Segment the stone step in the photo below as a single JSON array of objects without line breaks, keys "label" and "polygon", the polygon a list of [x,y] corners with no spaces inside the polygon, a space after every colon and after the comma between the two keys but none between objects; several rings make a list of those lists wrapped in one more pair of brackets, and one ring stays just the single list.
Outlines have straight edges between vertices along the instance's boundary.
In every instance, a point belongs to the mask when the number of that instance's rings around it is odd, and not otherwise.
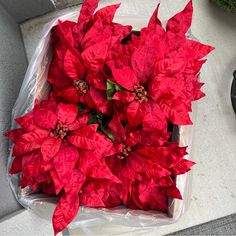
[{"label": "stone step", "polygon": [[0,0],[0,4],[5,8],[18,23],[21,23],[32,18],[54,11],[58,9],[63,9],[72,6],[80,4],[84,1],[82,0],[19,0]]},{"label": "stone step", "polygon": [[56,7],[57,8],[61,9],[72,6],[80,4],[84,1],[82,0],[52,0],[54,3]]}]

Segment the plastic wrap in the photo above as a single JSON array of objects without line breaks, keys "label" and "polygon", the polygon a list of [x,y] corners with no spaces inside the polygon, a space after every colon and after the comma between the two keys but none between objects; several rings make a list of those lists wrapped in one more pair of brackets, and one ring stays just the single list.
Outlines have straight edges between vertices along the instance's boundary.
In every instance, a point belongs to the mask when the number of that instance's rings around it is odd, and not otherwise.
[{"label": "plastic wrap", "polygon": [[[169,207],[168,214],[155,211],[145,211],[128,209],[122,206],[112,209],[102,209],[90,208],[81,206],[78,215],[70,225],[69,230],[90,226],[90,233],[98,234],[95,232],[91,232],[91,226],[98,225],[102,225],[106,222],[134,227],[153,227],[169,224],[174,222],[185,212],[189,205],[191,185],[191,173],[179,175],[176,179],[176,184],[183,196],[183,200],[173,199],[169,199]],[[22,116],[29,112],[32,108],[36,98],[40,100],[47,98],[49,92],[50,86],[47,82],[47,74],[50,63],[52,52],[50,45],[50,31],[53,26],[57,24],[58,20],[76,20],[79,11],[76,11],[59,17],[48,24],[44,28],[43,35],[33,56],[30,63],[23,82],[19,96],[15,104],[12,115],[12,128],[16,128],[15,118]],[[51,221],[52,214],[55,207],[56,198],[48,195],[35,192],[31,192],[30,188],[21,189],[20,184],[20,175],[8,175],[8,179],[12,189],[19,203],[28,209],[30,209],[40,216]],[[184,158],[193,160],[191,154],[192,126],[181,126],[174,127],[173,136],[174,141],[178,142],[180,146],[188,146],[188,153],[191,153]],[[145,18],[126,16],[117,16],[119,23],[131,24],[136,31],[147,24]],[[10,146],[11,150],[8,163],[8,170],[11,165],[12,159],[12,151]],[[195,107],[193,107],[192,120],[194,120],[195,112]]]}]

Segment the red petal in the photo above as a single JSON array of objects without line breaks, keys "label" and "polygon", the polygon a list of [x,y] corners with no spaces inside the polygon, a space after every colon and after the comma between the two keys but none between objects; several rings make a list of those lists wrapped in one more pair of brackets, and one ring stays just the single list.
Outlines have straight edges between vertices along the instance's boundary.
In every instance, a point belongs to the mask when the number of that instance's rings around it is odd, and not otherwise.
[{"label": "red petal", "polygon": [[89,108],[98,110],[99,111],[110,116],[112,109],[111,105],[113,104],[108,101],[107,100],[107,96],[105,92],[105,91],[98,90],[91,86],[90,86],[89,90],[81,99],[81,103],[82,103],[86,104]]},{"label": "red petal", "polygon": [[68,129],[71,131],[79,129],[81,125],[86,125],[88,121],[88,120],[87,118],[85,123],[80,123],[79,119],[76,119],[74,122],[68,125]]},{"label": "red petal", "polygon": [[188,106],[185,104],[179,99],[175,99],[171,98],[173,99],[162,99],[159,103],[161,109],[164,113],[169,121],[176,125],[188,125],[192,124],[188,112],[190,111],[189,106]]},{"label": "red petal", "polygon": [[[65,192],[78,192],[82,186],[86,178],[85,177],[82,173],[77,170],[73,170],[73,175],[69,184],[65,186]],[[54,194],[58,195],[61,190],[63,189],[63,185],[58,176],[55,170],[51,170],[50,173],[50,175],[52,179],[52,181],[50,182],[53,186]],[[75,181],[77,182],[74,182]]]},{"label": "red petal", "polygon": [[99,0],[87,0],[83,3],[78,20],[78,22],[75,29],[76,35],[77,36],[76,38],[78,42],[76,43],[78,44],[80,43],[83,37],[89,26],[89,24],[94,12],[96,9],[98,5]]},{"label": "red petal", "polygon": [[90,73],[86,75],[86,82],[90,85],[91,85],[97,89],[106,91],[106,78],[100,74],[99,74]]},{"label": "red petal", "polygon": [[176,198],[182,200],[183,199],[181,194],[179,190],[176,186],[171,186],[173,187],[169,187],[167,191],[167,195],[172,198]]},{"label": "red petal", "polygon": [[159,186],[155,186],[155,184],[148,182],[143,182],[145,183],[140,183],[139,188],[139,197],[140,201],[145,208],[147,209],[163,211],[167,211],[168,205],[168,199],[164,191],[160,190],[162,189],[157,187]]},{"label": "red petal", "polygon": [[114,143],[112,147],[108,150],[106,150],[106,153],[105,151],[104,156],[109,157],[107,156],[112,156],[116,154],[121,152],[123,150],[124,146],[125,145],[121,144]]},{"label": "red petal", "polygon": [[149,131],[148,134],[148,136],[146,132],[141,132],[141,138],[143,143],[147,146],[161,146],[165,144],[170,138],[171,134],[170,132],[165,133],[161,132],[158,132],[154,130],[155,131]]},{"label": "red petal", "polygon": [[53,220],[54,235],[58,234],[60,232],[65,229],[68,224],[72,221],[77,214],[79,209],[79,198],[78,194],[72,193],[74,194],[68,193],[63,193],[56,207],[54,212],[52,222]]},{"label": "red petal", "polygon": [[41,152],[45,161],[48,161],[52,159],[58,152],[61,146],[62,139],[61,141],[61,139],[54,136],[49,136],[51,137],[46,138],[42,144],[41,147]]},{"label": "red petal", "polygon": [[192,76],[192,74],[196,75],[199,74],[200,70],[201,70],[202,66],[206,61],[207,60],[203,60],[197,61],[193,59],[191,60],[192,59],[188,60],[187,65],[186,63],[185,71],[183,71],[187,74],[191,74]]},{"label": "red petal", "polygon": [[[90,27],[86,33],[83,37],[82,41],[81,42],[81,47],[84,51],[85,50],[93,45],[94,45],[100,42],[104,41],[109,38],[111,34],[111,30],[110,27],[106,27],[103,25],[101,20],[100,19],[96,21],[90,26]],[[104,33],[106,33],[106,37],[104,37]]]},{"label": "red petal", "polygon": [[39,127],[46,129],[54,129],[56,125],[57,121],[57,116],[51,111],[45,108],[40,108],[34,112],[34,120]]},{"label": "red petal", "polygon": [[67,47],[68,47],[74,51],[74,38],[72,34],[72,30],[73,26],[71,24],[70,27],[66,26],[64,22],[61,22],[61,20],[58,20],[58,24],[59,36],[62,43]]},{"label": "red petal", "polygon": [[143,119],[143,129],[145,132],[160,131],[164,132],[165,134],[167,131],[167,122],[165,116],[158,105],[157,104],[153,102],[149,102],[146,107],[146,112]]},{"label": "red petal", "polygon": [[148,28],[151,29],[155,29],[155,28],[157,25],[162,26],[162,24],[160,20],[159,21],[157,14],[158,16],[158,10],[160,6],[160,3],[159,3],[156,8],[154,12],[153,13],[153,14],[150,19],[148,24]]},{"label": "red petal", "polygon": [[177,98],[177,97],[181,97],[184,99],[185,99],[186,93],[186,81],[181,78],[172,78],[166,77],[158,76],[154,78],[149,85],[148,91],[149,95],[152,99],[156,101],[157,100],[160,98],[165,97],[168,95],[170,95]]},{"label": "red petal", "polygon": [[100,70],[104,63],[105,59],[107,56],[108,49],[109,43],[108,41],[102,41],[102,42],[95,44],[89,47],[85,50],[83,51],[82,56],[84,63],[88,69],[94,72],[98,72]]},{"label": "red petal", "polygon": [[64,188],[65,192],[68,192],[79,193],[85,183],[86,179],[86,178],[79,170],[75,169],[72,172],[72,176],[71,181],[69,181],[67,185]]},{"label": "red petal", "polygon": [[41,163],[42,159],[42,155],[41,155],[40,151],[36,150],[34,151],[23,155],[22,164],[22,170],[23,168],[22,174],[26,177],[30,178],[37,175],[42,174]]},{"label": "red petal", "polygon": [[84,131],[85,130],[90,130],[92,132],[97,132],[98,126],[100,125],[96,124],[91,124],[87,125],[87,124],[83,126],[76,130],[72,132],[71,131],[71,135],[74,135],[81,134],[81,129],[82,131],[83,133]]},{"label": "red petal", "polygon": [[56,109],[58,104],[57,105],[56,101],[52,100],[44,100],[42,101],[41,102],[41,107],[51,111],[54,113],[56,113]]},{"label": "red petal", "polygon": [[101,156],[96,153],[96,150],[95,152],[91,151],[80,151],[79,166],[80,171],[85,175],[90,177],[104,179],[109,179],[114,181],[120,183],[120,181],[111,171],[108,167],[105,161],[104,157]]},{"label": "red petal", "polygon": [[7,132],[6,134],[5,132],[5,136],[6,136],[14,142],[14,143],[18,141],[23,134],[25,133],[24,129],[20,128],[18,128]]},{"label": "red petal", "polygon": [[45,130],[39,129],[38,129],[33,132],[30,132],[22,135],[20,139],[16,143],[14,146],[13,151],[13,155],[16,156],[29,152],[30,152],[41,147],[41,144],[44,140],[49,134],[49,132]]},{"label": "red petal", "polygon": [[154,31],[149,31],[145,30],[141,32],[141,41],[139,45],[134,51],[131,58],[131,63],[133,70],[135,74],[138,78],[141,84],[144,84],[152,75],[154,70],[154,66],[157,60],[160,60],[164,58],[166,53],[169,48],[168,48],[166,40],[163,39],[164,31],[161,27],[158,27],[162,29]]},{"label": "red petal", "polygon": [[167,58],[160,61],[159,61],[155,64],[154,75],[159,75],[161,74],[167,76],[172,76],[176,74],[184,71],[186,63],[188,62],[183,59],[175,58]]},{"label": "red petal", "polygon": [[133,127],[134,126],[138,125],[138,124],[142,123],[146,108],[146,104],[138,102],[139,101],[134,101],[130,103],[127,108],[127,117],[129,126]]},{"label": "red petal", "polygon": [[33,131],[38,128],[34,121],[33,115],[34,111],[37,111],[35,110],[39,109],[39,104],[38,100],[35,100],[35,102],[34,107],[32,111],[26,115],[22,117],[19,117],[15,119],[16,121],[24,130],[29,131]]},{"label": "red petal", "polygon": [[[113,21],[112,25],[113,31],[113,36],[117,39],[118,43],[128,35],[129,35],[132,29],[132,26],[128,25],[123,25],[118,23],[114,23]],[[126,56],[128,59],[130,55],[126,55]],[[124,58],[121,59],[124,60]],[[127,62],[126,66],[128,64]]]},{"label": "red petal", "polygon": [[55,187],[55,191],[56,195],[58,195],[62,189],[63,188],[63,184],[60,180],[56,171],[55,170],[51,170],[50,173],[53,180],[54,185]]},{"label": "red petal", "polygon": [[[69,42],[71,46],[74,46],[75,42],[74,41],[73,32],[72,34],[72,29],[74,25],[72,22],[72,25],[66,29],[65,30],[65,26],[63,31],[62,29],[61,32],[64,32],[63,38],[64,38],[66,42]],[[66,22],[61,22],[63,23],[59,23],[59,27],[63,28],[63,24]]]},{"label": "red petal", "polygon": [[183,159],[183,158],[186,154],[186,147],[178,147],[178,145],[177,144],[173,145],[173,143],[171,146],[155,147],[149,146],[151,147],[140,148],[134,151],[138,154],[138,155],[153,162],[157,163],[164,167],[168,169],[170,169]]},{"label": "red petal", "polygon": [[66,104],[60,103],[57,108],[57,114],[58,120],[65,124],[70,124],[74,122],[76,118],[78,113],[78,109],[77,105],[71,104]]},{"label": "red petal", "polygon": [[187,32],[190,27],[191,26],[193,9],[192,0],[189,1],[189,2],[183,10],[183,11],[180,12],[167,21],[166,28],[167,31],[171,31],[178,34],[178,33],[183,35]]},{"label": "red petal", "polygon": [[50,195],[54,195],[55,193],[55,191],[53,183],[49,183],[43,182],[45,183],[41,183],[42,191],[42,192]]},{"label": "red petal", "polygon": [[109,195],[109,193],[110,181],[106,180],[95,179],[95,180],[87,182],[83,188],[83,193],[81,197],[81,204],[85,206],[92,207],[106,207],[106,203],[104,202]]},{"label": "red petal", "polygon": [[112,73],[114,77],[114,81],[121,86],[126,89],[132,91],[134,90],[134,85],[135,85],[139,84],[139,80],[137,78],[131,68],[127,67],[125,67],[121,69],[112,68]]},{"label": "red petal", "polygon": [[56,97],[62,97],[65,102],[78,103],[80,99],[80,95],[74,87],[71,87],[67,88],[67,89],[56,92]]},{"label": "red petal", "polygon": [[125,130],[121,123],[119,119],[119,115],[116,113],[115,113],[112,118],[112,119],[109,124],[109,128],[110,128],[113,135],[115,135],[115,141],[118,143],[123,143],[125,141],[126,137]]},{"label": "red petal", "polygon": [[54,233],[55,235],[64,229],[65,229],[68,224],[73,220],[77,213],[79,209],[79,196],[78,194],[82,187],[85,181],[85,177],[79,171],[75,170],[72,173],[70,181],[69,181],[67,186],[65,187],[65,191],[62,195],[57,205],[53,215],[53,221]]},{"label": "red petal", "polygon": [[[140,136],[138,131],[136,132],[129,132],[127,135],[127,139],[126,137],[125,143],[127,146],[132,147],[136,145],[140,140]],[[126,132],[127,134],[127,129]]]},{"label": "red petal", "polygon": [[72,176],[72,172],[74,168],[77,161],[78,161],[79,155],[76,147],[75,147],[71,145],[65,141],[64,140],[59,151],[55,157],[54,158],[53,162],[57,173],[61,182],[65,185],[69,182]]},{"label": "red petal", "polygon": [[191,167],[196,164],[196,163],[189,160],[183,159],[183,160],[179,162],[173,167],[172,167],[171,171],[173,174],[174,175],[178,175],[183,174],[190,170]]},{"label": "red petal", "polygon": [[71,131],[77,130],[78,129],[82,126],[84,126],[88,124],[89,120],[90,114],[84,114],[82,115],[81,115],[72,123],[68,125],[68,129]]},{"label": "red petal", "polygon": [[193,76],[188,76],[186,79],[185,83],[186,87],[186,93],[188,96],[190,101],[194,101],[199,99],[205,96],[205,94],[201,91],[201,87],[205,84],[199,82],[197,77]]},{"label": "red petal", "polygon": [[115,5],[110,5],[100,9],[94,14],[94,21],[97,21],[99,18],[103,23],[104,24],[111,24],[115,14],[120,5],[121,4],[113,4]]},{"label": "red petal", "polygon": [[214,47],[207,45],[205,45],[199,42],[191,40],[186,40],[185,45],[190,48],[195,52],[195,59],[200,59],[204,57],[209,54],[213,49],[214,51]]},{"label": "red petal", "polygon": [[132,93],[127,91],[119,91],[115,93],[112,98],[114,100],[119,100],[119,101],[124,103],[128,103],[133,101],[136,95],[134,94],[136,93]]},{"label": "red petal", "polygon": [[69,142],[77,147],[82,149],[93,150],[97,149],[100,152],[104,152],[112,147],[112,142],[102,134],[98,133],[99,132],[94,131],[94,126],[88,125],[87,125],[75,131],[69,136],[68,135],[67,139]]},{"label": "red petal", "polygon": [[64,59],[64,70],[68,77],[74,80],[81,80],[83,77],[85,72],[83,64],[81,63],[79,59],[75,56],[68,50],[67,49]]},{"label": "red petal", "polygon": [[68,78],[68,77],[64,72],[62,65],[60,65],[57,58],[53,59],[57,61],[57,64],[54,66],[51,65],[49,69],[47,81],[55,87],[53,88],[62,89],[66,88],[72,85],[72,80]]},{"label": "red petal", "polygon": [[32,183],[29,185],[33,187],[33,190],[36,190],[35,186],[36,187],[41,183],[45,182],[50,183],[51,179],[51,177],[49,173],[47,172],[43,173],[40,173],[40,174],[33,177],[32,180],[30,178],[29,181],[30,182]]},{"label": "red petal", "polygon": [[146,210],[145,208],[140,201],[139,196],[138,187],[139,183],[138,181],[134,181],[130,184],[132,185],[129,187],[130,196],[128,198],[127,202],[127,206],[132,209],[137,209]]},{"label": "red petal", "polygon": [[126,161],[128,166],[137,173],[140,173],[142,177],[141,178],[142,182],[145,179],[152,179],[159,178],[163,177],[168,176],[172,173],[170,172],[157,163],[149,161],[146,159],[142,158],[142,157],[137,155],[136,153],[132,152],[132,156],[129,156]]},{"label": "red petal", "polygon": [[30,112],[30,113],[22,117],[19,117],[14,120],[26,131],[30,131],[29,132],[34,130],[34,129],[38,128],[34,120],[33,113],[34,112]]},{"label": "red petal", "polygon": [[9,171],[10,174],[14,174],[18,173],[22,171],[22,156],[18,156],[14,158],[12,163],[11,166],[10,170]]}]

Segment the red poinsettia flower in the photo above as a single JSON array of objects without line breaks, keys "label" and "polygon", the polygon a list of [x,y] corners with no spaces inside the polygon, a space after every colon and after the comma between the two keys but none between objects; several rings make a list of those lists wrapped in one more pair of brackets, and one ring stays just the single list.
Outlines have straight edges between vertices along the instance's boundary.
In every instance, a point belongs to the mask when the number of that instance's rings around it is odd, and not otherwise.
[{"label": "red poinsettia flower", "polygon": [[[73,33],[73,27],[66,22],[59,22],[59,25],[53,30],[57,33],[53,35],[56,39],[54,39],[54,56],[51,65],[49,69],[48,80],[53,86],[53,92],[56,98],[61,98],[62,101],[73,103],[83,102],[84,103],[92,108],[99,110],[104,113],[108,113],[110,104],[106,101],[105,88],[105,79],[98,73],[104,62],[109,44],[109,39],[91,46],[81,53],[75,47],[75,41]],[[56,36],[59,34],[60,37]]]},{"label": "red poinsettia flower", "polygon": [[80,51],[85,49],[96,43],[103,41],[112,36],[112,43],[115,43],[115,41],[120,41],[127,35],[128,35],[131,30],[132,26],[126,26],[118,23],[114,23],[113,20],[115,14],[120,5],[121,4],[116,4],[104,7],[98,10],[94,13],[98,5],[99,0],[86,0],[81,8],[80,15],[78,19],[77,23],[73,29],[74,37],[75,35],[76,48]]},{"label": "red poinsettia flower", "polygon": [[[105,83],[105,79],[98,72],[103,64],[107,53],[104,48],[108,47],[108,42],[104,42],[92,46],[86,50],[81,54],[74,48],[72,49],[67,47],[61,42],[55,46],[54,55],[51,65],[49,69],[48,81],[53,85],[53,93],[56,98],[66,102],[75,103],[81,102],[85,104],[91,108],[96,109],[104,113],[109,113],[110,109],[110,105],[107,101],[105,91],[106,88]],[[89,62],[85,63],[88,58]],[[90,67],[86,66],[88,63]]]},{"label": "red poinsettia flower", "polygon": [[[63,86],[58,87],[56,83],[54,86],[54,94],[56,98],[60,98],[64,101],[74,103],[81,103],[86,104],[89,108],[94,109],[106,114],[110,114],[111,110],[111,104],[107,101],[106,96],[105,89],[106,91],[105,78],[101,74],[97,73],[90,72],[85,75],[85,68],[81,61],[68,50],[67,50],[64,56],[64,61],[63,70],[67,77],[67,81],[65,82]],[[100,58],[102,63],[104,59]],[[98,52],[98,48],[94,51]],[[92,56],[95,58],[95,55]]]},{"label": "red poinsettia flower", "polygon": [[120,4],[114,5],[100,9],[93,15],[96,6],[98,2],[89,0],[84,3],[81,12],[78,23],[74,25],[70,25],[66,22],[61,23],[53,30],[57,33],[52,36],[58,38],[58,30],[60,33],[60,40],[52,40],[56,41],[55,48],[55,55],[50,68],[48,80],[54,86],[53,89],[55,96],[63,99],[63,101],[74,103],[82,102],[91,108],[107,114],[111,113],[111,104],[107,102],[105,93],[106,87],[106,78],[99,72],[102,68],[109,53],[114,44],[120,43],[121,39],[130,32],[131,27],[118,24],[112,22],[115,13]]},{"label": "red poinsettia flower", "polygon": [[109,208],[119,206],[121,203],[120,199],[117,194],[114,193],[112,186],[113,182],[109,180],[105,179],[99,179],[89,178],[85,179],[84,175],[83,175],[77,170],[73,170],[72,178],[71,178],[63,193],[56,207],[53,217],[53,222],[55,235],[64,229],[73,219],[76,215],[78,211],[80,205],[91,207],[104,207]]},{"label": "red poinsettia flower", "polygon": [[[167,23],[166,32],[162,27],[157,15],[158,6],[150,20],[148,27],[141,30],[139,40],[134,39],[134,45],[130,61],[132,65],[119,67],[119,69],[115,67],[111,67],[114,81],[127,91],[119,91],[114,95],[113,99],[129,104],[127,107],[127,118],[130,125],[134,126],[142,122],[147,112],[152,111],[152,115],[156,115],[155,120],[159,121],[163,119],[160,109],[170,123],[181,125],[192,124],[188,114],[191,110],[191,102],[205,95],[199,90],[203,84],[198,81],[199,71],[205,60],[199,60],[206,55],[214,48],[186,38],[185,34],[190,26],[192,17],[192,4],[191,0],[184,10],[173,17]],[[162,127],[166,128],[163,122]],[[132,40],[128,44],[132,44]],[[159,112],[159,117],[156,116]],[[159,129],[161,127],[155,126]]]},{"label": "red poinsettia flower", "polygon": [[[182,158],[186,155],[186,147],[181,148],[175,143],[167,143],[163,146],[159,146],[157,138],[153,139],[152,146],[147,146],[146,142],[143,142],[141,133],[144,131],[129,132],[131,131],[128,127],[124,128],[120,122],[118,116],[114,116],[112,120],[109,124],[111,131],[115,137],[116,143],[120,144],[117,153],[106,158],[107,162],[114,174],[116,174],[122,182],[122,186],[118,187],[117,190],[120,194],[122,200],[125,205],[133,208],[140,209],[167,210],[167,197],[181,198],[181,195],[176,187],[174,182],[171,178],[171,176],[175,176],[189,171],[194,162]],[[159,188],[160,189],[164,188],[162,193],[165,194],[163,205],[154,205],[158,208],[151,208],[141,204],[142,203],[137,204],[138,198],[143,199],[142,192],[138,193],[136,188],[146,182],[150,182],[156,190],[149,193],[149,194],[157,194]]]},{"label": "red poinsettia flower", "polygon": [[166,119],[157,102],[152,99],[151,95],[148,90],[148,84],[145,85],[140,83],[140,82],[130,67],[125,67],[121,69],[112,68],[113,79],[118,85],[122,87],[120,90],[116,92],[112,98],[121,102],[128,104],[126,112],[128,123],[131,126],[137,126],[143,122],[143,126],[145,130],[150,130],[154,129],[163,131],[167,129],[167,124]]},{"label": "red poinsettia flower", "polygon": [[[87,114],[78,117],[78,109],[76,105],[71,104],[55,103],[55,101],[44,101],[40,104],[36,101],[35,105],[32,111],[24,117],[15,119],[21,127],[6,134],[14,143],[13,152],[14,158],[10,173],[13,174],[22,171],[22,177],[21,184],[22,188],[30,185],[34,190],[40,186],[44,192],[58,194],[63,191],[63,195],[60,199],[53,216],[55,232],[61,231],[73,218],[78,210],[78,203],[73,207],[73,211],[69,208],[64,210],[63,203],[74,205],[75,201],[79,203],[78,194],[86,178],[107,179],[116,182],[121,182],[110,170],[105,162],[103,155],[112,153],[112,142],[104,135],[97,132],[98,124],[87,125],[88,119]],[[64,217],[64,222],[59,218],[62,213]]]},{"label": "red poinsettia flower", "polygon": [[117,193],[116,186],[115,186],[113,181],[106,179],[95,179],[93,178],[86,182],[83,187],[82,194],[80,195],[81,199],[81,205],[91,207],[101,207],[110,208],[118,206],[122,204],[121,200],[118,194]]},{"label": "red poinsettia flower", "polygon": [[[81,119],[77,119],[78,109],[76,105],[70,104],[65,104],[61,103],[57,104],[53,101],[45,101],[40,105],[37,101],[34,108],[28,115],[16,119],[16,120],[20,126],[28,132],[18,137],[13,149],[13,155],[16,156],[24,154],[40,148],[43,156],[44,160],[49,160],[57,154],[63,141],[67,141],[77,147],[86,149],[87,150],[94,150],[98,148],[110,148],[113,144],[102,135],[96,132],[97,125],[88,125],[81,123]],[[85,147],[86,142],[87,139],[88,143]],[[82,145],[81,142],[85,142]]]}]

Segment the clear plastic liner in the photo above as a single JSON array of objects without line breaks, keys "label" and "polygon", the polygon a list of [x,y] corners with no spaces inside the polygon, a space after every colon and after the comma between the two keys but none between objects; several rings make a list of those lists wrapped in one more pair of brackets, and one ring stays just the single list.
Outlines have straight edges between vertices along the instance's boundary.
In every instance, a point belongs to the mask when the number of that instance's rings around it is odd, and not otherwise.
[{"label": "clear plastic liner", "polygon": [[[191,188],[191,172],[176,177],[176,184],[183,197],[183,200],[173,199],[169,199],[169,209],[167,214],[161,212],[153,211],[132,210],[122,206],[112,209],[80,207],[78,215],[67,228],[72,231],[77,228],[90,228],[82,232],[96,235],[97,231],[92,230],[94,226],[101,226],[107,222],[133,227],[155,227],[173,223],[178,220],[181,215],[185,212],[189,205]],[[75,21],[79,13],[75,11],[59,17],[44,26],[43,35],[31,60],[24,79],[19,96],[12,111],[12,128],[16,128],[15,118],[22,116],[29,112],[32,108],[36,98],[40,100],[47,98],[51,86],[47,83],[47,76],[52,54],[52,49],[50,46],[50,32],[53,26],[57,24],[58,20],[70,20]],[[28,209],[30,209],[38,215],[51,221],[52,215],[57,201],[56,197],[34,192],[28,187],[21,189],[20,184],[20,174],[18,175],[8,175],[8,179],[15,196],[21,205]],[[184,158],[193,160],[191,153],[191,146],[193,126],[180,126],[174,127],[173,136],[173,141],[178,142],[180,146],[188,146],[188,154]],[[138,30],[148,24],[145,18],[117,15],[116,20],[120,23],[133,25],[133,29]],[[12,147],[10,147],[10,155],[8,161],[8,171],[12,162]],[[194,103],[193,109],[192,118],[193,122],[196,111]],[[195,38],[190,33],[187,37]],[[111,231],[108,235],[112,235]]]}]

